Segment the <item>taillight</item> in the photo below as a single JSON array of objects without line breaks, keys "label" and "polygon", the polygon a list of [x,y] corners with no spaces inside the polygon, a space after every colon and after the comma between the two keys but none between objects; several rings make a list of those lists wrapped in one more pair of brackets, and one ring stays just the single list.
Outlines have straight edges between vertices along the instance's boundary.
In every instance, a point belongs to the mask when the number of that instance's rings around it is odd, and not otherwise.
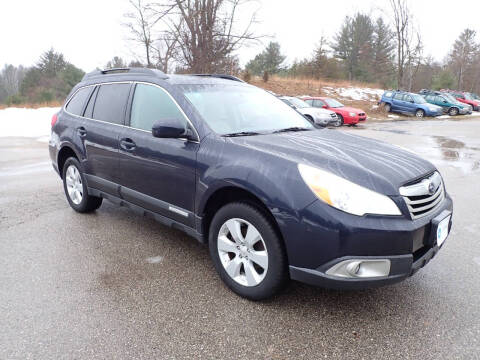
[{"label": "taillight", "polygon": [[52,117],[51,122],[51,126],[53,129],[53,127],[57,121],[58,119],[57,113],[55,113]]}]

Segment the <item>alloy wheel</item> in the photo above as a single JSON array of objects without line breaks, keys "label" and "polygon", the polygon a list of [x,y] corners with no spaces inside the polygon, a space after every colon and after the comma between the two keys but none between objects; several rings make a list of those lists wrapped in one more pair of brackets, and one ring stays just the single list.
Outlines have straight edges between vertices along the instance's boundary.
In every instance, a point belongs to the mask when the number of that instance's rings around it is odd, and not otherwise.
[{"label": "alloy wheel", "polygon": [[75,165],[69,165],[66,172],[66,176],[65,180],[66,180],[67,191],[70,199],[75,205],[79,205],[83,198],[83,188],[82,179],[79,171]]},{"label": "alloy wheel", "polygon": [[244,286],[250,287],[259,285],[266,276],[268,269],[268,252],[264,241],[259,231],[251,223],[239,218],[234,218],[228,220],[222,225],[218,234],[217,243],[217,248],[220,260],[227,274],[236,282]]}]

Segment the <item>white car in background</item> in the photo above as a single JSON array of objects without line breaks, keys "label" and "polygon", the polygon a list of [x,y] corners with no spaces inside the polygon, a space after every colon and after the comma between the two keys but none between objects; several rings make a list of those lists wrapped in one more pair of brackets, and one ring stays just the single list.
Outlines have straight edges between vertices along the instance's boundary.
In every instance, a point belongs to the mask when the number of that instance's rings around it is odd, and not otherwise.
[{"label": "white car in background", "polygon": [[289,96],[279,96],[279,100],[280,99],[295,109],[306,117],[316,125],[324,126],[333,125],[339,121],[336,113],[332,111],[321,108],[317,108],[313,107],[304,101],[298,98]]}]

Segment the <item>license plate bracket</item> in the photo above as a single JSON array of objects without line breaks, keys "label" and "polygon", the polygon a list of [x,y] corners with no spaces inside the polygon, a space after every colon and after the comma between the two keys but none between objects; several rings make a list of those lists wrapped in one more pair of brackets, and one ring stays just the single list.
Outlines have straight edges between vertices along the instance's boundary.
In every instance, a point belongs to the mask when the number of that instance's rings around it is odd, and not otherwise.
[{"label": "license plate bracket", "polygon": [[431,246],[437,245],[439,248],[444,243],[449,234],[450,230],[451,217],[452,215],[451,211],[445,210],[441,213],[431,221],[431,225],[430,242]]}]

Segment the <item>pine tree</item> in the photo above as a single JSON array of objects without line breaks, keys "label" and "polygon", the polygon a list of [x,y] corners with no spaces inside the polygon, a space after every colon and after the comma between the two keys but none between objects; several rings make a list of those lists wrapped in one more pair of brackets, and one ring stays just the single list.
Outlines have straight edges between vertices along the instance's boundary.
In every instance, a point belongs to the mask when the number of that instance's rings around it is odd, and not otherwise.
[{"label": "pine tree", "polygon": [[286,58],[282,53],[281,55],[280,44],[276,42],[270,42],[264,50],[247,63],[246,68],[248,71],[255,75],[263,75],[263,73],[267,72],[270,74],[275,74],[282,70],[282,65]]},{"label": "pine tree", "polygon": [[476,31],[467,28],[460,34],[459,38],[455,41],[452,49],[449,55],[449,65],[456,77],[457,86],[460,90],[464,88],[464,82],[466,73],[472,69],[479,46],[475,42]]}]

